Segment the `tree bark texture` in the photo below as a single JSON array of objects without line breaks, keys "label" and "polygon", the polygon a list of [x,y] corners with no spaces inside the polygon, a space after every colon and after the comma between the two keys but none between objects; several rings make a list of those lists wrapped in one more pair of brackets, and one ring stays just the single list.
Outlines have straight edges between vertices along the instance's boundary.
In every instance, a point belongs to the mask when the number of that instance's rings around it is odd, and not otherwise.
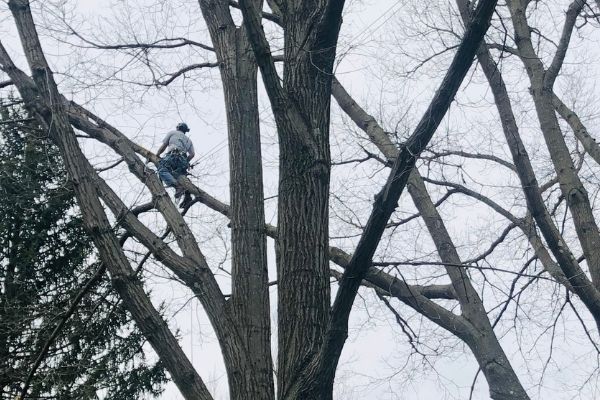
[{"label": "tree bark texture", "polygon": [[515,39],[520,57],[528,74],[531,85],[531,94],[534,102],[542,133],[558,178],[561,191],[566,201],[572,216],[576,232],[583,250],[595,289],[600,289],[600,234],[593,215],[587,191],[579,178],[568,148],[565,142],[554,108],[553,102],[554,98],[553,89],[555,79],[562,65],[576,18],[586,2],[576,0],[571,5],[566,14],[566,20],[561,39],[558,44],[558,48],[551,65],[546,69],[534,50],[526,15],[526,4],[521,1],[508,1],[515,33]]},{"label": "tree bark texture", "polygon": [[[330,110],[330,89],[333,64],[344,2],[337,0],[288,0],[271,2],[281,14],[284,37],[284,62],[283,85],[280,83],[260,21],[260,9],[250,2],[242,0],[240,5],[253,49],[270,99],[278,130],[280,158],[279,173],[277,254],[278,288],[278,398],[303,398],[288,394],[289,389],[321,347],[329,316],[330,292],[328,256],[328,209],[330,170],[329,130]],[[328,394],[319,393],[315,398],[330,398],[331,390],[325,390]]]},{"label": "tree bark texture", "polygon": [[[26,103],[38,117],[40,123],[47,128],[51,137],[58,145],[74,188],[86,228],[93,239],[101,259],[109,268],[114,286],[128,308],[139,327],[158,354],[186,399],[212,399],[211,395],[178,344],[167,325],[154,308],[130,266],[111,227],[96,193],[95,184],[96,173],[82,153],[68,119],[50,69],[44,57],[31,14],[28,1],[10,0],[9,6],[17,24],[21,40],[38,92],[26,84],[19,85],[19,78],[15,73],[16,69],[10,60],[4,48],[0,48],[0,59],[4,70],[17,86]],[[41,106],[40,101],[46,102]]]},{"label": "tree bark texture", "polygon": [[[244,27],[236,27],[225,2],[200,0],[200,6],[207,23],[220,67],[227,113],[230,163],[230,190],[231,204],[229,210],[232,232],[232,295],[230,301],[237,332],[237,339],[245,354],[240,363],[224,352],[230,378],[230,395],[232,399],[274,399],[273,365],[270,337],[271,333],[266,243],[266,235],[264,227],[264,210],[261,149],[257,89],[257,65]],[[262,8],[262,1],[255,1],[254,7]]]},{"label": "tree bark texture", "polygon": [[[370,267],[372,257],[387,222],[396,205],[417,156],[424,148],[447,110],[471,64],[476,50],[488,27],[496,2],[483,0],[479,4],[475,21],[469,28],[440,88],[434,97],[425,115],[401,151],[393,166],[392,171],[385,186],[377,196],[373,210],[351,261],[343,275],[333,307],[325,338],[319,351],[302,372],[301,376],[284,392],[284,398],[295,399],[314,398],[330,399],[337,365],[347,336],[348,317],[359,286]],[[260,50],[260,46],[254,46],[255,50]]]},{"label": "tree bark texture", "polygon": [[[326,340],[318,356],[311,366],[311,370],[305,373],[302,381],[298,386],[298,393],[312,394],[312,387],[325,386],[332,382],[342,349],[347,337],[348,319],[356,293],[371,264],[373,255],[378,245],[388,220],[395,208],[418,156],[428,143],[448,109],[456,93],[471,65],[477,48],[489,26],[491,17],[497,1],[482,0],[478,5],[476,13],[440,86],[424,115],[411,136],[401,148],[399,154],[394,163],[386,184],[376,197],[372,212],[348,267],[345,271],[333,305],[331,318]],[[318,384],[311,383],[315,379]]]}]

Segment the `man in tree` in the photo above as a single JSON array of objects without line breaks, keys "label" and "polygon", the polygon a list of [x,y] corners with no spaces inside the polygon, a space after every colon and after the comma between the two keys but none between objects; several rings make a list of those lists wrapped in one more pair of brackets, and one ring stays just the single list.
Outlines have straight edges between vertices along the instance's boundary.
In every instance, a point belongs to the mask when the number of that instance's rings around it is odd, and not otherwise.
[{"label": "man in tree", "polygon": [[167,154],[158,162],[158,173],[161,180],[165,183],[166,187],[173,187],[176,189],[175,194],[175,199],[179,199],[183,195],[185,195],[180,205],[182,209],[191,202],[191,195],[176,181],[180,176],[185,174],[189,167],[189,162],[195,155],[193,144],[191,140],[185,134],[191,130],[185,122],[181,122],[176,126],[176,130],[168,132],[164,139],[162,144],[157,153],[158,157],[168,148]]}]

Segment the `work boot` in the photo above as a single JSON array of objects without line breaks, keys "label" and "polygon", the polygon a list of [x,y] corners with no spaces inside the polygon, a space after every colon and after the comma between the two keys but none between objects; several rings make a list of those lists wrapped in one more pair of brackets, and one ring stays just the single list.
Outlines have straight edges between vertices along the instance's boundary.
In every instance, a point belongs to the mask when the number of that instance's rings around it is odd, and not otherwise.
[{"label": "work boot", "polygon": [[179,199],[185,192],[185,189],[183,187],[179,186],[177,187],[176,188],[175,195],[175,199]]},{"label": "work boot", "polygon": [[184,209],[193,203],[193,199],[190,193],[186,191],[185,190],[185,194],[179,206],[182,209]]}]

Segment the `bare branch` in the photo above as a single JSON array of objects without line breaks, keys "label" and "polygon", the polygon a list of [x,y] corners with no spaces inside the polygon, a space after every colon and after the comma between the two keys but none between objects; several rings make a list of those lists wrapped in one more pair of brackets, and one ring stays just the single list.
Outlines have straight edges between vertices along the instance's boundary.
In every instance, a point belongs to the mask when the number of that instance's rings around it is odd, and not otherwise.
[{"label": "bare branch", "polygon": [[62,21],[67,27],[71,35],[75,36],[92,48],[107,50],[141,49],[169,49],[190,46],[198,47],[210,51],[215,51],[212,47],[206,45],[186,38],[176,37],[178,38],[162,38],[158,40],[146,43],[142,42],[115,44],[104,44],[96,42],[86,38],[72,27],[63,19]]},{"label": "bare branch", "polygon": [[503,230],[498,238],[492,242],[488,249],[481,254],[476,257],[464,261],[465,264],[471,264],[476,263],[484,259],[494,252],[495,249],[502,243],[503,243],[506,238],[511,231],[517,227],[516,223],[512,222]]},{"label": "bare branch", "polygon": [[486,43],[486,44],[488,48],[498,50],[502,52],[508,53],[513,55],[520,56],[518,49],[509,46],[505,44],[491,43]]},{"label": "bare branch", "polygon": [[116,161],[104,167],[100,168],[96,168],[96,172],[101,173],[99,172],[104,172],[113,168],[117,166],[123,162],[124,160],[125,159],[121,158]]},{"label": "bare branch", "polygon": [[501,165],[513,171],[516,171],[516,167],[511,163],[501,158],[494,155],[488,154],[473,153],[462,151],[452,151],[436,152],[432,150],[428,150],[434,155],[432,156],[422,156],[421,158],[426,160],[431,159],[440,158],[448,156],[458,156],[466,158],[474,159],[478,159],[492,161]]},{"label": "bare branch", "polygon": [[566,13],[566,17],[562,33],[555,56],[550,66],[546,72],[544,80],[544,86],[547,88],[552,88],[561,68],[568,49],[571,36],[577,17],[587,2],[584,0],[574,0],[570,5]]},{"label": "bare branch", "polygon": [[395,208],[418,156],[424,149],[441,121],[471,65],[477,49],[489,26],[490,19],[496,5],[496,0],[482,0],[478,5],[476,13],[468,29],[441,85],[413,134],[402,148],[392,167],[392,171],[384,187],[377,196],[372,212],[350,263],[344,274],[332,308],[331,320],[328,330],[328,337],[316,361],[314,373],[316,377],[333,374],[347,335],[348,317],[358,288],[370,265],[373,256],[388,221]]},{"label": "bare branch", "polygon": [[22,118],[20,119],[6,120],[0,121],[0,125],[13,124],[15,124],[29,122],[37,120],[34,118]]},{"label": "bare branch", "polygon": [[442,181],[437,180],[429,178],[423,177],[423,180],[429,183],[437,185],[449,187],[454,189],[461,193],[476,199],[487,205],[495,211],[504,217],[508,220],[515,224],[519,224],[520,222],[518,218],[511,213],[496,202],[488,197],[482,194],[468,188],[463,185],[452,182]]},{"label": "bare branch", "polygon": [[450,267],[470,269],[482,271],[494,271],[514,275],[538,279],[541,279],[556,282],[552,277],[543,277],[538,274],[534,275],[502,268],[481,266],[476,264],[458,263],[452,263],[436,261],[424,261],[391,261],[373,262],[374,266],[388,267],[393,266],[433,266]]},{"label": "bare branch", "polygon": [[568,123],[576,137],[582,144],[587,153],[600,165],[600,147],[594,138],[589,133],[577,114],[563,103],[554,93],[553,95],[553,103],[556,110],[563,119]]},{"label": "bare branch", "polygon": [[142,86],[148,86],[146,87],[157,86],[167,86],[171,83],[176,79],[187,72],[199,69],[219,67],[219,62],[205,62],[207,63],[192,64],[185,67],[175,72],[166,74],[169,78],[161,80],[156,80],[151,84],[142,84]]}]

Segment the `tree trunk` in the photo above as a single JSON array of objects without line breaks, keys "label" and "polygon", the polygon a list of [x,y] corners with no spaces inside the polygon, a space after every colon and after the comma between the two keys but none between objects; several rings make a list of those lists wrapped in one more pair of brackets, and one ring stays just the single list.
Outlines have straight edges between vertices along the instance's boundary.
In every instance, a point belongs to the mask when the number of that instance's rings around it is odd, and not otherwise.
[{"label": "tree trunk", "polygon": [[[270,315],[266,245],[266,235],[264,227],[264,200],[262,176],[261,146],[257,94],[257,65],[244,27],[236,27],[231,17],[228,5],[218,2],[201,0],[199,3],[208,26],[219,64],[224,91],[228,125],[230,172],[230,192],[231,202],[229,215],[232,229],[232,287],[231,308],[237,333],[230,340],[233,346],[225,344],[224,357],[228,372],[231,399],[274,399],[273,364],[271,353],[270,330]],[[260,7],[263,1],[256,1],[256,6]],[[242,352],[243,354],[231,354],[231,352]]]},{"label": "tree trunk", "polygon": [[296,382],[308,363],[320,349],[329,318],[330,292],[328,258],[328,210],[330,167],[329,132],[331,75],[344,0],[271,1],[275,12],[281,15],[284,32],[284,63],[283,86],[279,79],[268,44],[261,27],[260,8],[248,0],[241,0],[239,4],[244,16],[244,21],[272,106],[278,130],[280,157],[279,172],[277,256],[278,286],[278,398],[286,398],[289,388]]}]

